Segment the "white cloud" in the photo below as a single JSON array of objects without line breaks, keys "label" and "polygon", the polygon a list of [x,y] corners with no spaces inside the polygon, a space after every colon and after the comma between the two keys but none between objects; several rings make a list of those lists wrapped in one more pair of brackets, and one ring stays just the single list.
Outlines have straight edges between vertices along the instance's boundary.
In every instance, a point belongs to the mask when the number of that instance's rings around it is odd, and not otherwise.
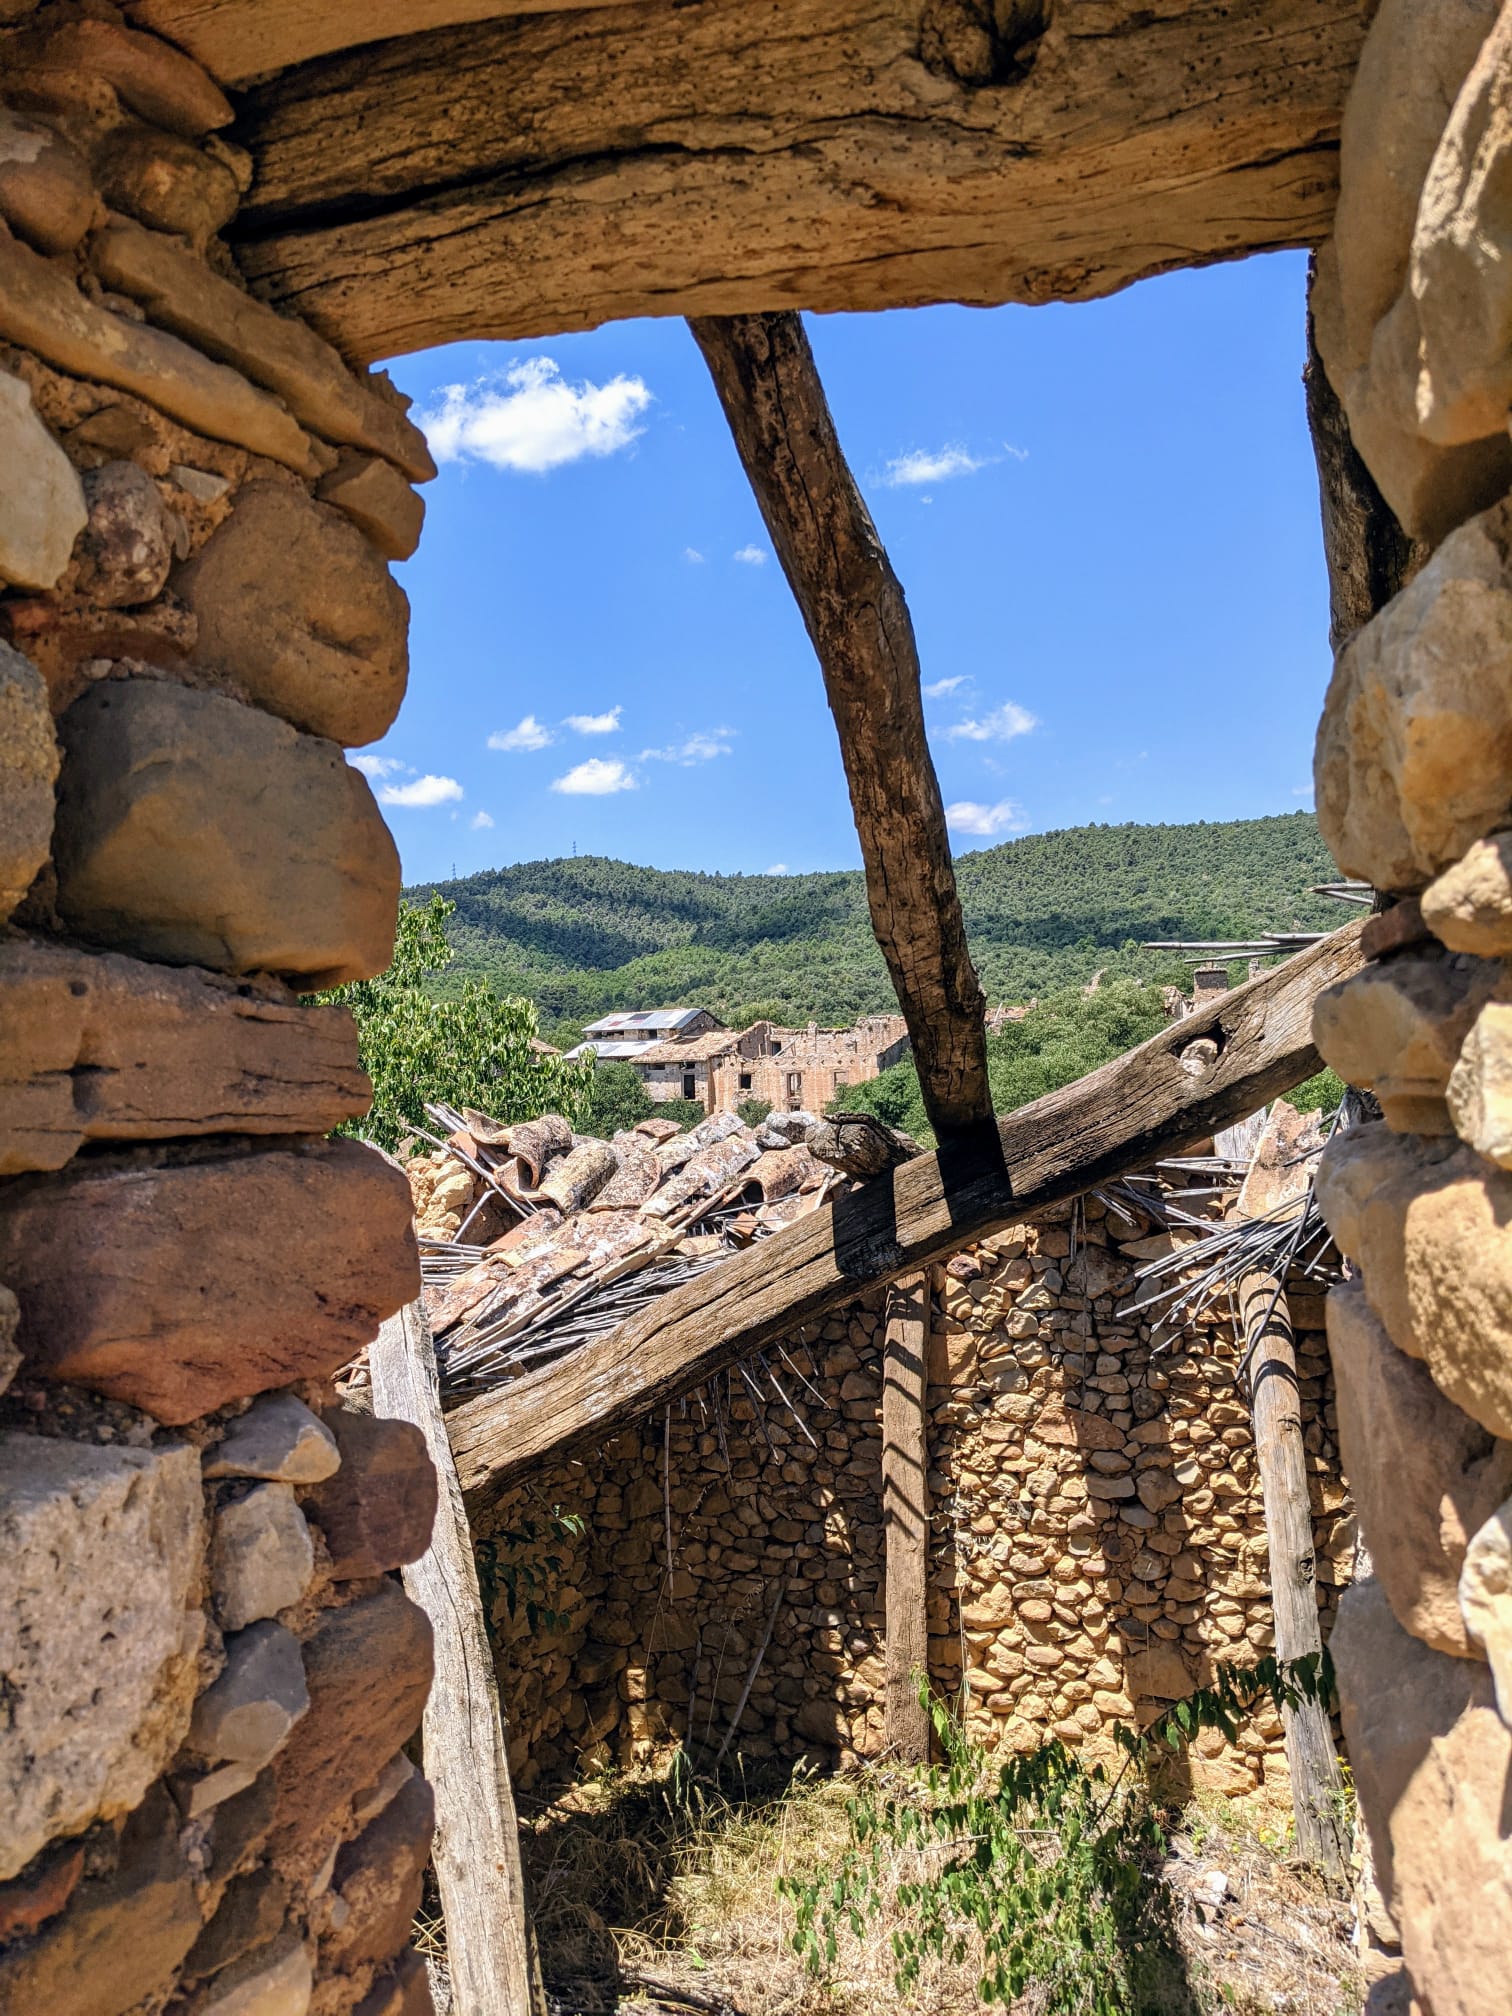
[{"label": "white cloud", "polygon": [[491,815],[485,810],[480,809],[474,815],[470,823],[472,830],[489,830],[494,827],[495,822]]},{"label": "white cloud", "polygon": [[965,720],[952,725],[943,731],[945,739],[953,741],[964,740],[975,742],[1006,742],[1028,733],[1038,725],[1037,718],[1015,702],[1004,703],[985,716]]},{"label": "white cloud", "polygon": [[456,779],[427,773],[404,785],[383,785],[378,794],[381,803],[391,806],[414,808],[426,808],[462,799],[464,795],[463,788]]},{"label": "white cloud", "polygon": [[881,481],[888,487],[920,486],[974,473],[987,466],[991,458],[975,458],[961,445],[953,444],[933,452],[921,449],[912,451],[888,461]]},{"label": "white cloud", "polygon": [[951,694],[969,682],[969,675],[954,675],[937,680],[923,686],[921,691],[925,697],[935,698]]},{"label": "white cloud", "polygon": [[569,795],[606,795],[637,788],[637,781],[623,761],[592,758],[574,767],[552,783],[552,790]]},{"label": "white cloud", "polygon": [[506,731],[496,731],[487,738],[487,748],[502,751],[535,751],[549,746],[556,737],[532,714],[527,714],[514,729]]},{"label": "white cloud", "polygon": [[688,563],[700,565],[705,564],[705,556],[700,550],[688,545],[684,550],[684,558]]},{"label": "white cloud", "polygon": [[370,779],[378,779],[404,771],[407,767],[396,759],[375,755],[357,755],[350,759],[352,766],[358,769]]},{"label": "white cloud", "polygon": [[605,457],[630,446],[644,430],[636,424],[654,397],[641,378],[619,374],[605,385],[567,381],[552,358],[539,355],[512,362],[502,373],[442,388],[437,405],[418,418],[438,462],[481,460],[501,470],[540,474],[585,457]]},{"label": "white cloud", "polygon": [[749,543],[735,551],[732,557],[740,563],[752,566],[763,566],[768,558],[766,550],[753,543]]},{"label": "white cloud", "polygon": [[604,713],[596,715],[576,714],[565,717],[565,725],[579,735],[594,736],[613,733],[618,730],[623,709],[618,704]]},{"label": "white cloud", "polygon": [[953,831],[980,837],[993,837],[1005,831],[1021,829],[1025,822],[1021,806],[1010,800],[1003,800],[991,805],[970,801],[958,801],[944,808],[947,825]]},{"label": "white cloud", "polygon": [[1298,799],[1311,798],[1314,794],[1314,785],[1310,783],[1299,787],[1291,787],[1290,795]]},{"label": "white cloud", "polygon": [[688,767],[732,753],[731,739],[736,731],[721,727],[710,731],[698,731],[691,734],[681,743],[658,748],[648,748],[640,752],[640,760],[652,760],[673,763]]},{"label": "white cloud", "polygon": [[1030,459],[1030,451],[1014,444],[1004,441],[1002,445],[1004,453],[1014,460],[1022,463]]},{"label": "white cloud", "polygon": [[793,872],[786,863],[778,862],[770,866],[764,873],[774,876],[786,876]]}]

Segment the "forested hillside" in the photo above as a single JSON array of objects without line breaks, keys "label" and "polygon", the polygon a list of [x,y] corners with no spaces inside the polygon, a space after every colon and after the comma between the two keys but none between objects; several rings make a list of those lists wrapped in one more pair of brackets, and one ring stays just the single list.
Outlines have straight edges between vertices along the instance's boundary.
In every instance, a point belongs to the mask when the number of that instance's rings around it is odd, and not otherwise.
[{"label": "forested hillside", "polygon": [[[520,864],[406,892],[421,901],[437,889],[457,904],[449,930],[457,953],[450,984],[472,972],[536,1001],[545,1033],[564,1033],[613,1009],[698,1002],[734,1025],[764,1015],[789,1023],[839,1024],[895,1005],[870,929],[859,871],[773,877],[654,870],[597,856]],[[1265,929],[1330,928],[1345,920],[1338,906],[1308,894],[1309,885],[1336,873],[1309,813],[1249,821],[1165,826],[1091,826],[1033,835],[960,857],[957,868],[971,942],[990,1002],[1021,1001],[1088,978],[1096,969],[1147,979],[1171,975],[1172,961],[1138,950],[1139,939],[1242,935]]]}]

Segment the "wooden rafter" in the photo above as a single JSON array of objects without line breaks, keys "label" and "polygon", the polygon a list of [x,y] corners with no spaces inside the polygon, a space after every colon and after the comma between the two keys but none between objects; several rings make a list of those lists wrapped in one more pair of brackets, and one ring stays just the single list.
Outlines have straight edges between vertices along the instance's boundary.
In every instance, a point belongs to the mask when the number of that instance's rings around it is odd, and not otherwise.
[{"label": "wooden rafter", "polygon": [[816,650],[837,728],[864,865],[873,927],[908,1026],[926,1111],[942,1142],[989,1121],[984,997],[969,953],[939,787],[925,733],[916,642],[906,600],[841,448],[801,319],[794,313],[696,319],[690,326],[709,367],[749,481]]},{"label": "wooden rafter", "polygon": [[771,1341],[796,1338],[828,1310],[1050,1204],[1152,1163],[1244,1116],[1320,1068],[1311,1037],[1311,1009],[1320,990],[1360,970],[1358,921],[1165,1030],[1122,1058],[998,1121],[989,1134],[904,1163],[664,1297],[611,1332],[550,1366],[467,1403],[448,1417],[447,1427],[464,1493],[482,1500],[550,1457],[600,1444],[616,1431]]}]

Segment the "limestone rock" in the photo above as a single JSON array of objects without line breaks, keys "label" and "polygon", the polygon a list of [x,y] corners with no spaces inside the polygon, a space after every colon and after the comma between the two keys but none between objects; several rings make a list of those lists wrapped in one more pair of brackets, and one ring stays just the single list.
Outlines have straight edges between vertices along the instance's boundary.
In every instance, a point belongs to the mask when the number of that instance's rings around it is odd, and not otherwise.
[{"label": "limestone rock", "polygon": [[241,191],[228,164],[185,139],[153,127],[123,126],[110,133],[94,158],[102,190],[114,210],[124,212],[155,231],[176,234],[200,249],[230,221],[239,205]]},{"label": "limestone rock", "polygon": [[1368,961],[1374,961],[1411,946],[1431,943],[1432,934],[1423,917],[1422,908],[1418,898],[1409,895],[1391,903],[1387,908],[1368,917],[1362,928],[1360,940],[1361,955]]},{"label": "limestone rock", "polygon": [[1469,1540],[1458,1587],[1459,1604],[1469,1641],[1485,1655],[1491,1667],[1498,1707],[1504,1722],[1512,1723],[1512,1499],[1499,1506]]},{"label": "limestone rock", "polygon": [[109,286],[145,304],[154,321],[278,395],[298,419],[328,440],[383,456],[416,482],[433,478],[437,470],[422,432],[405,415],[404,402],[385,396],[375,382],[352,373],[334,348],[303,323],[281,315],[251,294],[214,274],[204,263],[168,241],[126,225],[114,225],[100,234],[91,251],[97,270]]},{"label": "limestone rock", "polygon": [[270,970],[318,988],[382,972],[391,959],[399,883],[399,858],[363,775],[345,765],[336,746],[224,697],[154,680],[109,681],[85,694],[63,717],[56,842],[60,913],[79,935],[119,950],[231,972]]},{"label": "limestone rock", "polygon": [[223,1630],[236,1631],[300,1602],[308,1587],[314,1572],[314,1550],[308,1526],[288,1483],[262,1482],[245,1496],[223,1504],[215,1517],[210,1550],[211,1586],[215,1619]]},{"label": "limestone rock", "polygon": [[339,1850],[331,1884],[344,1909],[330,1934],[322,1942],[322,1961],[349,1973],[364,1965],[384,1963],[406,1944],[410,1927],[419,1906],[425,1868],[430,1858],[435,1828],[435,1802],[431,1786],[416,1774],[396,1795],[380,1816]]},{"label": "limestone rock", "polygon": [[1419,886],[1458,860],[1472,843],[1506,821],[1512,808],[1512,602],[1512,500],[1506,500],[1454,532],[1408,586],[1350,641],[1336,662],[1318,734],[1314,764],[1320,830],[1341,869],[1389,890]]},{"label": "limestone rock", "polygon": [[1438,1651],[1467,1658],[1478,1656],[1460,1615],[1460,1576],[1470,1538],[1512,1489],[1512,1445],[1497,1441],[1443,1397],[1423,1366],[1397,1349],[1370,1308],[1358,1278],[1333,1289],[1328,1297],[1328,1335],[1335,1372],[1341,1461],[1353,1495],[1375,1575],[1402,1627]]},{"label": "limestone rock", "polygon": [[1512,1175],[1490,1167],[1470,1150],[1411,1141],[1374,1124],[1334,1137],[1319,1166],[1318,1202],[1342,1250],[1361,1265],[1366,1294],[1397,1347],[1424,1361],[1440,1390],[1495,1436],[1512,1438]]},{"label": "limestone rock", "polygon": [[282,1929],[288,1905],[288,1887],[278,1873],[264,1866],[233,1878],[226,1888],[220,1902],[185,1961],[185,1977],[192,1981],[213,1974],[273,1939]]},{"label": "limestone rock", "polygon": [[1313,1039],[1325,1061],[1351,1083],[1375,1091],[1387,1123],[1398,1131],[1447,1132],[1443,1101],[1449,1078],[1474,1019],[1503,977],[1498,963],[1461,957],[1451,960],[1403,957],[1367,969],[1323,992],[1313,1006]]},{"label": "limestone rock", "polygon": [[79,478],[51,433],[34,411],[29,387],[20,379],[0,371],[0,462],[8,472],[0,497],[0,580],[21,588],[44,591],[53,588],[68,566],[74,542],[86,522],[87,512]]},{"label": "limestone rock", "polygon": [[1505,957],[1512,953],[1512,833],[1500,833],[1473,843],[1463,858],[1438,876],[1424,891],[1421,901],[1424,921],[1439,940],[1451,949],[1486,956]]},{"label": "limestone rock", "polygon": [[295,1932],[289,1931],[242,1957],[217,1974],[212,1983],[186,2005],[185,2016],[307,2016],[315,1983],[309,1955]]},{"label": "limestone rock", "polygon": [[[0,640],[0,924],[9,919],[49,856],[53,828],[59,755],[45,681],[25,657]],[[0,375],[0,430],[3,434],[4,378]],[[4,496],[0,492],[0,516],[5,512]]]},{"label": "limestone rock", "polygon": [[51,1920],[36,1938],[0,1953],[0,2009],[26,2016],[123,2016],[143,2005],[159,2007],[178,1967],[199,1933],[201,1922],[192,1873],[180,1847],[180,1831],[171,1805],[161,1788],[154,1788],[125,1824],[114,1870],[80,1885],[66,1911]]},{"label": "limestone rock", "polygon": [[146,1450],[0,1433],[0,1541],[10,1594],[0,1621],[0,1671],[6,1675],[8,1711],[0,1730],[1,1877],[12,1877],[51,1839],[131,1810],[181,1742],[189,1723],[203,1623],[197,1597],[204,1552],[197,1455],[185,1445]]},{"label": "limestone rock", "polygon": [[107,19],[72,20],[48,32],[38,45],[35,37],[22,38],[15,53],[18,59],[75,76],[81,73],[105,79],[127,107],[148,123],[192,139],[230,124],[234,115],[229,101],[201,66],[159,36],[133,31]]},{"label": "limestone rock", "polygon": [[354,2016],[435,2016],[425,1963],[418,1953],[410,1950],[400,1956],[392,1972],[373,1987],[354,2012]]},{"label": "limestone rock", "polygon": [[1466,1037],[1447,1087],[1448,1108],[1458,1137],[1504,1169],[1512,1169],[1512,1005],[1498,1002],[1485,1005]]},{"label": "limestone rock", "polygon": [[386,558],[399,562],[410,558],[418,546],[424,518],[424,501],[394,466],[379,457],[344,450],[336,466],[316,487],[319,498],[343,511]]},{"label": "limestone rock", "polygon": [[408,671],[408,603],[377,550],[341,512],[314,502],[295,486],[260,481],[239,491],[232,513],[175,579],[175,589],[197,618],[199,661],[235,678],[254,701],[310,733],[353,747],[379,740],[393,722],[404,694]]},{"label": "limestone rock", "polygon": [[188,1736],[194,1749],[213,1762],[227,1761],[261,1769],[281,1748],[310,1705],[298,1639],[281,1624],[261,1620],[226,1640],[226,1664],[220,1676],[195,1702]]},{"label": "limestone rock", "polygon": [[1182,1700],[1193,1691],[1194,1681],[1175,1645],[1159,1643],[1129,1654],[1125,1665],[1124,1686],[1129,1695],[1137,1700],[1142,1697],[1169,1700]]},{"label": "limestone rock", "polygon": [[396,1569],[418,1559],[428,1545],[437,1503],[437,1479],[420,1430],[411,1423],[337,1408],[326,1418],[340,1449],[341,1465],[336,1474],[309,1492],[304,1503],[310,1515],[323,1530],[331,1558],[331,1573],[338,1579],[364,1578]]},{"label": "limestone rock", "polygon": [[207,1481],[231,1477],[250,1477],[298,1485],[318,1484],[331,1476],[342,1461],[334,1435],[321,1419],[292,1393],[273,1393],[255,1401],[246,1413],[231,1423],[220,1443],[204,1453],[201,1473]]},{"label": "limestone rock", "polygon": [[289,990],[273,980],[251,984],[197,969],[165,967],[110,954],[15,937],[0,943],[0,981],[7,1009],[0,1030],[0,1175],[62,1167],[87,1141],[144,1140],[230,1132],[257,1134],[321,1133],[368,1110],[372,1085],[357,1063],[356,1025],[345,1007],[302,1007]]},{"label": "limestone rock", "polygon": [[1512,396],[1512,16],[1504,6],[1463,84],[1428,171],[1416,217],[1411,256],[1411,288],[1420,328],[1417,410],[1421,431],[1435,442],[1457,443],[1505,433]]},{"label": "limestone rock", "polygon": [[173,1423],[190,1421],[234,1398],[333,1373],[375,1335],[381,1319],[419,1294],[419,1273],[404,1177],[381,1156],[356,1141],[308,1140],[260,1153],[216,1149],[139,1152],[121,1161],[102,1157],[48,1179],[17,1179],[0,1202],[0,1278],[12,1284],[22,1309],[18,1341],[32,1373],[92,1387]]},{"label": "limestone rock", "polygon": [[153,601],[165,586],[174,556],[173,533],[167,508],[153,479],[133,462],[117,460],[88,472],[82,480],[89,519],[75,549],[78,569],[75,587],[99,607],[130,607]]},{"label": "limestone rock", "polygon": [[283,404],[170,334],[112,313],[94,303],[77,288],[68,271],[7,236],[0,236],[0,340],[30,349],[62,372],[130,392],[195,432],[248,449],[311,477],[321,469],[311,441]]},{"label": "limestone rock", "polygon": [[84,157],[59,133],[6,107],[0,107],[0,215],[14,232],[43,253],[70,253],[84,236],[94,218],[98,201]]},{"label": "limestone rock", "polygon": [[330,1823],[371,1778],[374,1758],[395,1752],[418,1727],[432,1675],[431,1629],[427,1616],[390,1581],[372,1594],[345,1608],[326,1613],[303,1648],[311,1708],[275,1761],[277,1800],[272,1838],[274,1849],[297,1840],[306,1843]]}]

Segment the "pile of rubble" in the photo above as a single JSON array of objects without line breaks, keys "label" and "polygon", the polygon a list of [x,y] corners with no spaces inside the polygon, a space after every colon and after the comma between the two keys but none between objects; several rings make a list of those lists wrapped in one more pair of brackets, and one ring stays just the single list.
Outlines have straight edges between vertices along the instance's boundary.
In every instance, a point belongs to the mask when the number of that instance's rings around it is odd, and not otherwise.
[{"label": "pile of rubble", "polygon": [[421,1250],[424,1296],[448,1397],[456,1397],[520,1373],[610,1327],[657,1295],[817,1209],[846,1178],[826,1162],[837,1154],[834,1125],[805,1112],[775,1114],[754,1128],[729,1113],[712,1116],[685,1133],[669,1120],[652,1118],[605,1141],[576,1134],[560,1115],[504,1126],[477,1111],[426,1110],[447,1132],[430,1152],[407,1160]]}]

